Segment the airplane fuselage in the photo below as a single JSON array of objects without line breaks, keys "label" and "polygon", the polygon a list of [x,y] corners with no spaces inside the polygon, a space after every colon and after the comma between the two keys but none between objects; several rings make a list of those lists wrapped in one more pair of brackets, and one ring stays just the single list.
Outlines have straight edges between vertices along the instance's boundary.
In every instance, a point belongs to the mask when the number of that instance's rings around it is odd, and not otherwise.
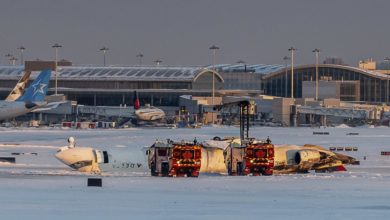
[{"label": "airplane fuselage", "polygon": [[38,105],[31,103],[32,104],[28,104],[22,101],[16,101],[12,102],[6,101],[0,101],[0,120],[2,120],[11,118],[26,114],[27,113],[28,113],[35,109]]},{"label": "airplane fuselage", "polygon": [[136,114],[137,119],[144,121],[154,121],[162,119],[165,117],[165,113],[161,109],[155,108],[149,107],[151,108],[142,108],[135,111],[135,116]]},{"label": "airplane fuselage", "polygon": [[[82,172],[96,172],[97,170],[107,172],[118,169],[133,172],[150,172],[148,164],[148,159],[146,153],[147,149],[145,148],[111,149],[107,151],[108,159],[108,163],[100,163],[94,158],[99,158],[103,151],[94,149],[89,147],[80,147],[70,148],[64,147],[55,155],[58,160],[69,166]],[[223,152],[221,149],[212,149],[202,148],[202,163],[200,172],[215,173],[224,173],[226,168],[225,168]]]},{"label": "airplane fuselage", "polygon": [[[65,164],[75,168],[73,164],[77,164],[81,162],[90,161],[88,166],[76,169],[83,172],[87,172],[96,171],[97,166],[99,171],[109,171],[113,169],[125,169],[134,172],[148,172],[149,168],[146,153],[146,149],[136,147],[124,149],[110,150],[107,151],[108,159],[107,163],[101,164],[94,158],[102,158],[101,154],[103,151],[82,147],[64,148],[58,152],[55,156]],[[274,173],[288,173],[305,172],[314,169],[321,169],[329,167],[340,166],[344,164],[336,157],[340,156],[332,152],[317,146],[307,146],[286,145],[282,146],[275,146],[275,155],[274,160],[275,166]],[[202,147],[202,159],[200,172],[207,173],[226,173],[226,167],[224,159],[224,149],[213,147]]]}]

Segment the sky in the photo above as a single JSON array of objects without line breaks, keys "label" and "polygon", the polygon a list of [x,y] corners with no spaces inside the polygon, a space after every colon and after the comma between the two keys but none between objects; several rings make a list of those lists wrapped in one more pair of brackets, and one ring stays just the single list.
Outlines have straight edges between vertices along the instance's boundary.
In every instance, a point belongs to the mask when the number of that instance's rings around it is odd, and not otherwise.
[{"label": "sky", "polygon": [[349,65],[356,66],[359,60],[370,58],[380,61],[390,54],[390,1],[386,0],[369,1],[365,0],[207,0],[92,0],[0,0],[0,63],[4,65],[8,61],[5,55],[10,53],[20,60],[20,53],[16,48],[22,45],[26,48],[24,55],[26,60],[45,59],[54,59],[55,53],[52,45],[59,42],[63,47],[58,50],[59,58],[71,60],[75,65],[84,64],[103,64],[103,54],[99,49],[105,46],[109,48],[106,55],[107,65],[131,65],[138,64],[137,53],[143,53],[143,64],[152,65],[154,60],[159,59],[163,61],[163,65],[195,66],[212,64],[212,52],[209,47],[216,44],[220,49],[216,53],[216,63],[236,63],[239,59],[251,64],[283,64],[282,58],[289,54],[288,49],[292,46],[298,49],[294,56],[294,64],[315,64],[314,48],[321,49],[320,59],[327,57],[340,57]]}]

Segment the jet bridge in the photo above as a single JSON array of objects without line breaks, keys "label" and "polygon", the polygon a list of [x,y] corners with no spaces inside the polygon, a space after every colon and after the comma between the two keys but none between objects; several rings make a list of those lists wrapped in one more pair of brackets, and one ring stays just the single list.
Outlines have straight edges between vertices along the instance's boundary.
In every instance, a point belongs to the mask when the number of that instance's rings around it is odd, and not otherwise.
[{"label": "jet bridge", "polygon": [[306,114],[318,115],[327,116],[333,116],[350,118],[363,119],[376,119],[376,113],[375,115],[373,111],[363,109],[341,108],[333,108],[317,106],[313,107],[311,106],[303,106],[297,105],[296,108],[297,113]]},{"label": "jet bridge", "polygon": [[133,107],[125,106],[121,107],[113,106],[90,106],[78,105],[77,108],[77,113],[80,114],[93,114],[108,117],[129,117],[134,114],[134,110]]}]

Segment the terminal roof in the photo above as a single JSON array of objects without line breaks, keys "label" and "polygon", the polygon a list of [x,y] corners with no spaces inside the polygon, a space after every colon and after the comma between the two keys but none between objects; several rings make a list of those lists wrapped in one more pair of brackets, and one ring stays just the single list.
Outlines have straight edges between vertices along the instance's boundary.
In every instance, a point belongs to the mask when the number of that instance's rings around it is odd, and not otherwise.
[{"label": "terminal roof", "polygon": [[[195,81],[202,73],[213,72],[211,69],[207,69],[203,67],[183,67],[147,66],[115,67],[79,66],[67,66],[65,67],[58,67],[58,78],[61,79],[111,79],[116,79],[136,81],[150,80],[183,81]],[[14,78],[23,74],[23,66],[4,66],[0,68],[0,78]],[[214,73],[218,76],[223,80],[221,76],[217,73]]]}]

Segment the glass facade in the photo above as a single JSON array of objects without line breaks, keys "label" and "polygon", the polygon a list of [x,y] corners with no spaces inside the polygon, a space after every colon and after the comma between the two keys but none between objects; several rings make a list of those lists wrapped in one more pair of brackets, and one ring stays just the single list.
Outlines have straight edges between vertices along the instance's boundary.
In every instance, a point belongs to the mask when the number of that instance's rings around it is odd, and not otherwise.
[{"label": "glass facade", "polygon": [[262,75],[258,73],[246,72],[221,72],[221,74],[224,80],[223,88],[227,90],[261,90],[261,81]]},{"label": "glass facade", "polygon": [[[320,80],[355,81],[360,81],[360,101],[375,103],[384,102],[388,101],[389,95],[389,88],[388,84],[389,78],[381,74],[367,72],[363,74],[362,70],[351,67],[342,67],[331,65],[325,66],[323,65],[319,67],[318,75]],[[286,76],[285,71],[277,72],[264,77],[262,83],[262,87],[265,94],[274,96],[287,97],[291,97],[291,70],[289,69]],[[308,67],[298,68],[294,69],[294,98],[302,98],[302,81],[316,81],[315,66],[310,66]],[[351,94],[353,89],[358,89],[345,83],[341,88],[341,93],[340,95],[348,99],[347,94]]]},{"label": "glass facade", "polygon": [[340,100],[345,101],[355,101],[356,97],[355,95],[358,91],[357,85],[358,86],[360,85],[356,83],[344,82],[346,83],[340,83]]},{"label": "glass facade", "polygon": [[[94,106],[117,106],[122,105],[133,106],[134,95],[133,92],[121,92],[123,93],[115,92],[111,93],[95,92],[73,92],[69,91],[63,93],[67,96],[69,100],[76,100],[80,104]],[[179,97],[183,94],[172,91],[174,92],[159,93],[161,92],[145,92],[139,91],[138,95],[141,105],[149,104],[155,106],[178,106]],[[203,92],[201,95],[205,95]]]},{"label": "glass facade", "polygon": [[[192,82],[180,81],[176,82],[174,81],[170,82],[160,81],[116,81],[109,80],[105,81],[97,80],[93,81],[93,80],[86,81],[74,80],[58,80],[58,87],[67,88],[89,88],[94,89],[92,88],[101,89],[191,89],[192,85]],[[54,82],[55,81],[51,80],[50,88],[54,86]]]}]

